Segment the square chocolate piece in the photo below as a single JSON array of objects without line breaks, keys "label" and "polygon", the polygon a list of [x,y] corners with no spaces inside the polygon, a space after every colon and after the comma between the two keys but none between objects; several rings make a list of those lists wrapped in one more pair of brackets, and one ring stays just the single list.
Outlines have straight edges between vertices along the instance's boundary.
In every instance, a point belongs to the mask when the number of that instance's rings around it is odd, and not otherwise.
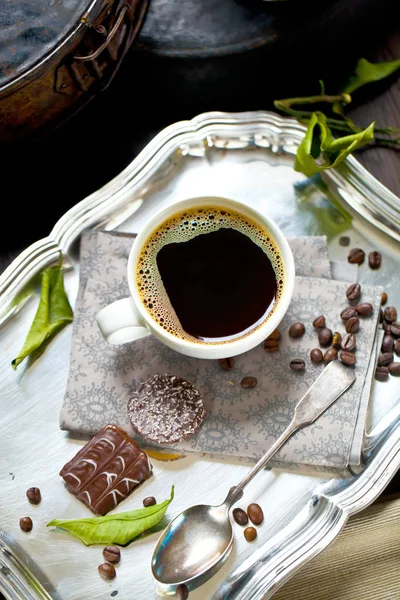
[{"label": "square chocolate piece", "polygon": [[86,505],[94,514],[103,516],[113,509],[133,491],[139,484],[150,476],[153,470],[147,455],[125,431],[116,425],[106,425],[61,469],[60,473],[68,490]]}]

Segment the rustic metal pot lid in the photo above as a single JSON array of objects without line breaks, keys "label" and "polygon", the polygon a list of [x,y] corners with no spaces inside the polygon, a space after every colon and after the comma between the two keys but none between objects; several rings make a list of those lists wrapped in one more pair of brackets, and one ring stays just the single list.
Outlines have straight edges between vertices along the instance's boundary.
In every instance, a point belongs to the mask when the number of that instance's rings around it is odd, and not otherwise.
[{"label": "rustic metal pot lid", "polygon": [[315,0],[288,0],[284,1],[252,0],[169,0],[151,0],[144,24],[134,46],[154,54],[172,57],[201,57],[224,56],[241,53],[264,46],[277,46],[283,43],[293,46],[315,35],[319,38],[338,34],[348,30],[370,13],[375,12],[381,0]]}]

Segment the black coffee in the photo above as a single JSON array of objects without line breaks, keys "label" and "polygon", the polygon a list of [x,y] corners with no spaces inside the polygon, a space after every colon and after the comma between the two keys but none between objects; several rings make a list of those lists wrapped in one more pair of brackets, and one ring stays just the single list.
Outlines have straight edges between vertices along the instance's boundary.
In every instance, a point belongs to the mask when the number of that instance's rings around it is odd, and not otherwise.
[{"label": "black coffee", "polygon": [[243,336],[265,321],[273,309],[282,291],[283,279],[283,267],[281,257],[270,235],[253,221],[234,211],[215,207],[185,211],[167,220],[149,237],[142,251],[136,276],[142,300],[155,320],[168,331],[179,337],[207,343],[220,343]]}]

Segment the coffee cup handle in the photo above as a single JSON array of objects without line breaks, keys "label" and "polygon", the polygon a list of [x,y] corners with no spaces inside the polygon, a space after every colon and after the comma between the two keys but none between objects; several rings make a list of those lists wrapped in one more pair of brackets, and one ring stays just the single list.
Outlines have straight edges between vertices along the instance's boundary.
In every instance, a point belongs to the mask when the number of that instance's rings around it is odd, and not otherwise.
[{"label": "coffee cup handle", "polygon": [[137,309],[132,299],[128,297],[114,302],[101,309],[95,317],[103,337],[111,344],[117,345],[135,341],[150,335],[152,335],[143,318]]}]

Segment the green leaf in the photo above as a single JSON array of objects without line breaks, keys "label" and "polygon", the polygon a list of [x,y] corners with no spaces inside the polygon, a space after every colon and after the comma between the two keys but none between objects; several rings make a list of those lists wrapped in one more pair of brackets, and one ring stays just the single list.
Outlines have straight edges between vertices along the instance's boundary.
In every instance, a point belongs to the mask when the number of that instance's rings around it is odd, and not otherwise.
[{"label": "green leaf", "polygon": [[87,518],[74,520],[63,520],[55,519],[48,523],[47,526],[54,526],[65,530],[82,541],[85,545],[102,544],[117,544],[123,546],[130,542],[139,535],[153,527],[161,520],[165,513],[167,508],[172,501],[174,496],[174,486],[172,486],[170,498],[159,504],[131,511],[100,517]]},{"label": "green leaf", "polygon": [[374,137],[374,122],[364,130],[357,133],[337,138],[333,137],[330,129],[327,124],[327,118],[322,112],[314,112],[311,117],[304,137],[297,150],[294,169],[299,172],[303,172],[308,178],[327,169],[336,167],[347,158],[348,155],[361,146],[373,141]]},{"label": "green leaf", "polygon": [[363,58],[358,60],[355,70],[355,72],[341,91],[351,94],[356,90],[367,84],[381,80],[387,77],[396,71],[400,66],[400,59],[385,62],[375,63],[371,63]]},{"label": "green leaf", "polygon": [[50,341],[62,328],[73,320],[73,313],[66,294],[64,286],[62,263],[62,257],[60,253],[58,265],[46,268],[42,273],[40,299],[38,308],[33,321],[22,348],[16,357],[11,362],[14,371],[18,366],[27,356],[32,355],[36,357],[40,355]]}]

